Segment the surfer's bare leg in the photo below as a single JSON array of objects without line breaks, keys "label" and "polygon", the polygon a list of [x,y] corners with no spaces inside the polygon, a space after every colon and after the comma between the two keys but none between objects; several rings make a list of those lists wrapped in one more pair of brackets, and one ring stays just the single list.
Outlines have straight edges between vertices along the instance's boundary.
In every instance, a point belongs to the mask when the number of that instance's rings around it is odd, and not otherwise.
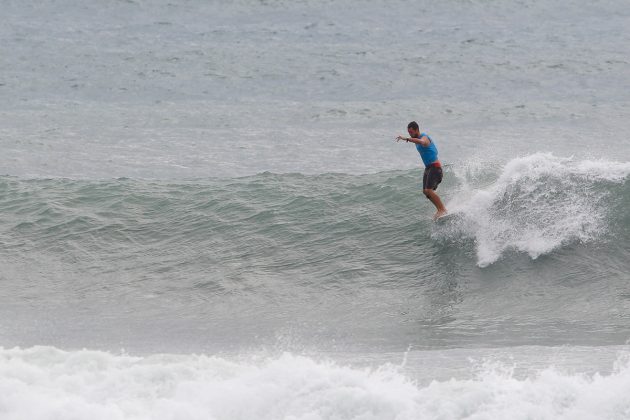
[{"label": "surfer's bare leg", "polygon": [[428,199],[434,204],[437,210],[434,216],[434,219],[444,215],[448,212],[445,207],[440,198],[434,190],[430,189],[424,189],[423,192]]}]

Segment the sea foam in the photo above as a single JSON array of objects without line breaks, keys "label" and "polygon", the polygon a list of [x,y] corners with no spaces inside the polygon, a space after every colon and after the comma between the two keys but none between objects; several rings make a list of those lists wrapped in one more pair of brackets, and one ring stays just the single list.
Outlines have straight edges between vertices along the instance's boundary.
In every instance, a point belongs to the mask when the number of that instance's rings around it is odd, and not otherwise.
[{"label": "sea foam", "polygon": [[550,153],[538,153],[513,159],[502,167],[497,178],[492,182],[477,188],[467,182],[467,168],[453,172],[462,180],[463,188],[447,205],[450,211],[462,215],[456,221],[434,233],[439,237],[463,237],[473,239],[476,245],[477,265],[484,267],[496,262],[506,252],[512,250],[527,253],[533,260],[568,243],[587,242],[598,238],[607,230],[607,221],[610,211],[606,201],[609,194],[609,185],[624,183],[630,173],[630,163],[624,163],[599,160],[580,160],[558,157]]},{"label": "sea foam", "polygon": [[630,364],[621,355],[610,375],[565,374],[551,367],[525,378],[517,378],[509,367],[489,363],[471,379],[436,380],[423,387],[410,380],[396,367],[388,366],[372,369],[358,369],[290,354],[269,358],[228,359],[201,355],[157,355],[135,357],[98,351],[62,351],[56,347],[0,349],[0,416],[4,419],[135,419],[290,419],[295,420],[342,419],[485,419],[508,418],[569,419],[622,418],[630,413]]}]

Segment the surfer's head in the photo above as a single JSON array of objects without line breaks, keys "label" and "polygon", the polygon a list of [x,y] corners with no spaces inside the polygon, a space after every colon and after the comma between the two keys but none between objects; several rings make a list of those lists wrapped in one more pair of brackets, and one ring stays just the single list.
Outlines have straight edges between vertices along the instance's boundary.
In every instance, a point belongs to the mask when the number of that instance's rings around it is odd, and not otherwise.
[{"label": "surfer's head", "polygon": [[418,138],[420,133],[419,130],[419,126],[417,122],[415,121],[413,121],[408,124],[408,131],[409,135],[413,138]]}]

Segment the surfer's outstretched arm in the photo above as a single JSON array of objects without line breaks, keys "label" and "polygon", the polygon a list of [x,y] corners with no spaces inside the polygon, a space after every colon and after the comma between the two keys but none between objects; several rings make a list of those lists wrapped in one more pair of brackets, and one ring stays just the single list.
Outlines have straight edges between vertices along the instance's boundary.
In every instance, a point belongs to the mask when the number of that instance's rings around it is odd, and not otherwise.
[{"label": "surfer's outstretched arm", "polygon": [[419,144],[426,147],[430,144],[430,140],[427,136],[423,136],[419,138],[408,137],[398,136],[396,141],[404,140],[407,142],[411,142],[415,144]]}]

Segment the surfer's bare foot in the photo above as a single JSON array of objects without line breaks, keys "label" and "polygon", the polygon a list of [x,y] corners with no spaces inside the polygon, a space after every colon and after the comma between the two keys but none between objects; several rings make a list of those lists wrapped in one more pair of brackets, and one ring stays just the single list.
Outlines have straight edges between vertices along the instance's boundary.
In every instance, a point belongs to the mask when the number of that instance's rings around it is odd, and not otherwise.
[{"label": "surfer's bare foot", "polygon": [[435,213],[433,217],[433,220],[436,220],[440,218],[441,217],[445,216],[447,213],[447,211],[445,210],[440,210]]}]

